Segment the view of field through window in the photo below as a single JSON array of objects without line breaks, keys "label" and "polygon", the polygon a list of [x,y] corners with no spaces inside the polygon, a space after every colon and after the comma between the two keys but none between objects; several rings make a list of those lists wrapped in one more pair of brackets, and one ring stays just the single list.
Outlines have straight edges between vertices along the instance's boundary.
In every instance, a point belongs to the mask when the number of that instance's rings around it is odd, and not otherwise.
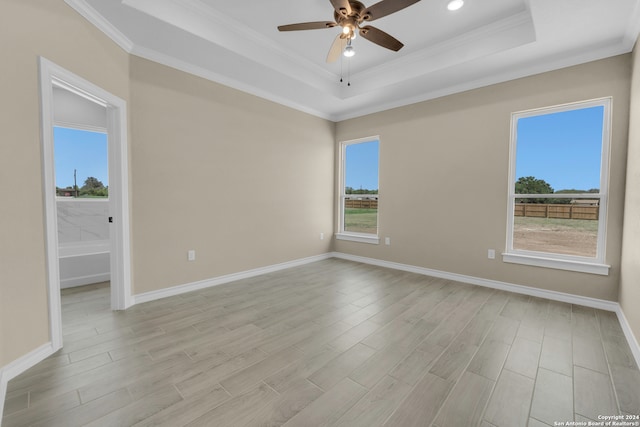
[{"label": "view of field through window", "polygon": [[379,156],[379,144],[377,140],[346,145],[344,149],[344,196],[343,228],[345,232],[373,234],[377,234],[378,226],[378,178]]},{"label": "view of field through window", "polygon": [[107,133],[101,132],[55,126],[54,131],[54,152],[56,176],[56,194],[60,197],[97,198],[108,198],[108,160]]},{"label": "view of field through window", "polygon": [[604,113],[604,106],[585,107],[519,118],[517,122],[516,177],[514,184],[516,197],[514,205],[513,249],[594,258],[597,253],[599,219]]}]

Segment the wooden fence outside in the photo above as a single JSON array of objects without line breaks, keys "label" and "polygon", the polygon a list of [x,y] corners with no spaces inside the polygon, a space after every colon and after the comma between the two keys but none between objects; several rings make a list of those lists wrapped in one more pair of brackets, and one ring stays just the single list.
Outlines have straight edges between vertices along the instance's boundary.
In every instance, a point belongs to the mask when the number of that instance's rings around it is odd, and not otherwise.
[{"label": "wooden fence outside", "polygon": [[378,200],[372,199],[361,199],[363,200],[355,199],[345,199],[345,208],[352,209],[378,209]]},{"label": "wooden fence outside", "polygon": [[518,203],[515,205],[514,216],[527,217],[552,218],[569,219],[599,220],[599,206],[586,206],[563,204],[542,204]]}]

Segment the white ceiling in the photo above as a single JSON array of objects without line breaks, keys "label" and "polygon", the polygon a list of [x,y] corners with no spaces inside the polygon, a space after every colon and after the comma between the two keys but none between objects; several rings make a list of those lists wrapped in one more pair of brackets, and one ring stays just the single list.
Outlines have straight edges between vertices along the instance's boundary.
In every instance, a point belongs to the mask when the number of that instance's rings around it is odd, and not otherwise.
[{"label": "white ceiling", "polygon": [[[529,75],[630,52],[640,31],[640,0],[466,0],[463,8],[454,12],[447,11],[448,0],[423,0],[403,10],[370,23],[406,44],[399,52],[392,52],[359,37],[352,42],[357,53],[352,59],[329,64],[325,62],[326,55],[341,27],[310,31],[278,32],[277,25],[311,21],[333,21],[333,7],[328,0],[67,0],[68,4],[108,35],[126,51],[330,120],[337,121]],[[364,0],[366,7],[377,2]]]}]

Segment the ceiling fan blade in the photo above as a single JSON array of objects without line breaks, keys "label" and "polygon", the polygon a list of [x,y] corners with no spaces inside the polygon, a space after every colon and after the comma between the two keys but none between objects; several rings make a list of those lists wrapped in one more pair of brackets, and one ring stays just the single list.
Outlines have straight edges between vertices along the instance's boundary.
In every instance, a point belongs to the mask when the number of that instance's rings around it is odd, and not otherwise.
[{"label": "ceiling fan blade", "polygon": [[323,21],[319,21],[317,22],[312,22],[300,23],[285,25],[278,26],[278,31],[290,31],[309,30],[329,28],[335,27],[337,25],[335,22]]},{"label": "ceiling fan blade", "polygon": [[342,52],[344,42],[344,38],[343,34],[338,34],[332,44],[327,56],[326,61],[328,63],[333,63],[339,59]]},{"label": "ceiling fan blade", "polygon": [[383,17],[396,12],[416,3],[421,0],[383,0],[368,8],[362,13],[363,21],[372,21]]},{"label": "ceiling fan blade", "polygon": [[379,29],[371,26],[365,26],[360,29],[360,35],[364,38],[374,43],[391,50],[396,51],[400,50],[404,45],[399,41],[390,35]]},{"label": "ceiling fan blade", "polygon": [[352,12],[352,10],[348,0],[330,0],[331,3],[338,14],[346,17],[350,15]]}]

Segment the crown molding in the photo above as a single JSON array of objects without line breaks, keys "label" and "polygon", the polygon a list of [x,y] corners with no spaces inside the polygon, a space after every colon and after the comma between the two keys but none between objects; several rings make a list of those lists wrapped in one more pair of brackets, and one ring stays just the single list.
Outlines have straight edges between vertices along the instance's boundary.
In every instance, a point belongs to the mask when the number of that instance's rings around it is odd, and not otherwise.
[{"label": "crown molding", "polygon": [[131,53],[134,47],[134,43],[107,20],[86,2],[82,0],[63,0],[73,9],[106,35],[126,52]]}]

